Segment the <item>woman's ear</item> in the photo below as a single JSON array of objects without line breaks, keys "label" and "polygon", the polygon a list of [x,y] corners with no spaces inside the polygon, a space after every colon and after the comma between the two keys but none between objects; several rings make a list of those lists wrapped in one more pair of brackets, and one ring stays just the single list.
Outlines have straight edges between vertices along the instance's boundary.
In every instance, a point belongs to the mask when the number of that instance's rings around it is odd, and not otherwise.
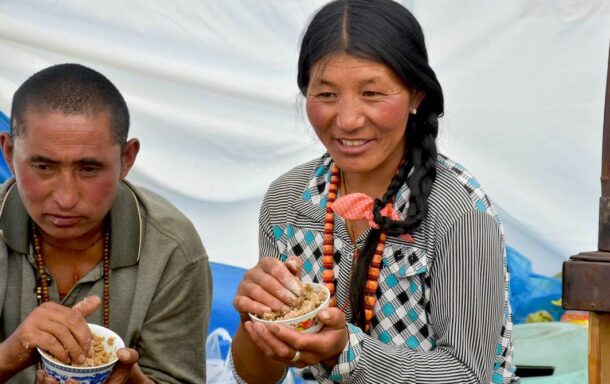
[{"label": "woman's ear", "polygon": [[410,110],[415,109],[417,110],[427,94],[423,91],[419,90],[413,90],[411,94],[411,102],[409,108]]}]

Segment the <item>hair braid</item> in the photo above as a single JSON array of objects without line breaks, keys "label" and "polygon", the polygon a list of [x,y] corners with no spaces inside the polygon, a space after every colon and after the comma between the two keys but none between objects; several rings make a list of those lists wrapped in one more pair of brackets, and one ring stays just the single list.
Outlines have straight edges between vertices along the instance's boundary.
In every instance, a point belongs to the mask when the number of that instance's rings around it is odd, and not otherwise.
[{"label": "hair braid", "polygon": [[[354,287],[349,294],[353,306],[351,322],[364,329],[365,320],[364,307],[364,294],[369,266],[374,255],[382,229],[392,236],[398,236],[410,232],[419,226],[427,214],[428,206],[428,200],[436,174],[437,149],[435,140],[438,130],[438,120],[436,114],[430,113],[426,119],[419,120],[416,115],[411,115],[407,126],[406,157],[401,167],[391,181],[382,199],[375,199],[373,211],[374,221],[379,225],[381,229],[372,229],[358,257],[354,273]],[[405,182],[409,188],[409,204],[405,221],[395,221],[390,218],[381,215],[381,209],[391,202]]]}]

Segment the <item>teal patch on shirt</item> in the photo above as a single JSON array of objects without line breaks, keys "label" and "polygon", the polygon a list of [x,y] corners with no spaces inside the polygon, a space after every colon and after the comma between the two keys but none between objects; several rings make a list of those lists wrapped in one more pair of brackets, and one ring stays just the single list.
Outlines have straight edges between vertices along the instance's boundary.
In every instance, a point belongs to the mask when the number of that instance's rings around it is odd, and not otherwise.
[{"label": "teal patch on shirt", "polygon": [[320,207],[324,209],[326,208],[327,203],[327,199],[328,198],[324,197],[322,199],[321,197],[320,203]]},{"label": "teal patch on shirt", "polygon": [[315,235],[311,231],[307,231],[305,235],[305,240],[307,244],[311,244],[315,239]]},{"label": "teal patch on shirt", "polygon": [[312,264],[310,260],[308,260],[303,264],[303,268],[306,273],[310,273],[312,270]]},{"label": "teal patch on shirt", "polygon": [[423,266],[419,268],[416,272],[416,274],[421,274],[427,272],[427,268]]},{"label": "teal patch on shirt", "polygon": [[286,235],[288,239],[291,239],[294,235],[294,227],[292,225],[288,225],[286,229]]},{"label": "teal patch on shirt", "polygon": [[501,384],[503,383],[503,379],[502,375],[498,373],[494,373],[492,377],[492,382],[494,383]]},{"label": "teal patch on shirt", "polygon": [[397,285],[399,281],[394,275],[390,275],[385,281],[387,285],[391,288],[392,288]]},{"label": "teal patch on shirt", "polygon": [[418,316],[415,310],[413,309],[409,309],[408,313],[408,317],[413,321],[417,320]]},{"label": "teal patch on shirt", "polygon": [[386,331],[383,331],[383,332],[379,334],[379,340],[384,343],[387,344],[388,344],[391,342],[391,338],[390,334]]},{"label": "teal patch on shirt", "polygon": [[303,194],[303,199],[306,201],[310,201],[311,199],[311,194],[310,190],[305,190]]},{"label": "teal patch on shirt", "polygon": [[484,202],[480,199],[476,201],[475,206],[478,210],[484,212],[486,211],[486,207]]},{"label": "teal patch on shirt", "polygon": [[273,231],[274,237],[276,240],[280,240],[284,232],[282,228],[278,225],[276,225],[273,227]]},{"label": "teal patch on shirt", "polygon": [[285,262],[287,259],[288,258],[287,255],[283,254],[280,255],[280,260],[283,262]]},{"label": "teal patch on shirt", "polygon": [[419,346],[419,342],[417,338],[414,336],[412,336],[408,338],[406,342],[407,346],[411,348],[411,349],[415,349]]},{"label": "teal patch on shirt", "polygon": [[406,266],[402,266],[402,268],[401,266],[398,272],[401,277],[404,277],[406,272]]},{"label": "teal patch on shirt", "polygon": [[315,174],[317,177],[321,177],[326,171],[326,167],[322,165],[315,169]]},{"label": "teal patch on shirt", "polygon": [[468,180],[468,184],[473,187],[478,189],[480,186],[479,182],[475,178],[471,178]]},{"label": "teal patch on shirt", "polygon": [[387,316],[389,316],[395,312],[395,308],[393,307],[391,303],[386,303],[382,308],[382,312]]},{"label": "teal patch on shirt", "polygon": [[349,348],[347,352],[347,361],[350,363],[354,361],[356,357],[356,356],[352,348]]},{"label": "teal patch on shirt", "polygon": [[415,282],[411,282],[410,285],[410,289],[412,293],[413,293],[417,292],[418,288],[418,286]]}]

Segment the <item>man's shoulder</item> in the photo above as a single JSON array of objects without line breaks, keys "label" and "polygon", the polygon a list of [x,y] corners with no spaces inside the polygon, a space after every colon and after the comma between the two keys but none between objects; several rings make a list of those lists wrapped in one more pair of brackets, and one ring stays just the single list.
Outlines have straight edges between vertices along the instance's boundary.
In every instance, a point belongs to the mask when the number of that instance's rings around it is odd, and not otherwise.
[{"label": "man's shoulder", "polygon": [[187,258],[204,255],[205,253],[199,234],[191,221],[186,215],[167,199],[156,192],[144,187],[125,182],[135,195],[142,209],[140,213],[144,228],[144,242],[159,243],[174,243],[182,252]]}]

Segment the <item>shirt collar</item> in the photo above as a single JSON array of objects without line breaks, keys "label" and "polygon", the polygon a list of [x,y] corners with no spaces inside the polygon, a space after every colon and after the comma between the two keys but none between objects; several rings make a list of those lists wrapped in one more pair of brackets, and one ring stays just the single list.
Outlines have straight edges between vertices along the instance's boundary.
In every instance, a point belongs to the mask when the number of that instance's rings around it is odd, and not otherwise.
[{"label": "shirt collar", "polygon": [[[119,184],[116,198],[110,212],[111,227],[110,248],[110,268],[117,268],[135,264],[138,262],[143,238],[141,208],[132,186],[129,182],[124,181]],[[6,192],[3,199],[0,203],[0,235],[11,249],[22,254],[29,254],[30,244],[30,219],[20,197],[14,178],[5,181],[4,188]]]},{"label": "shirt collar", "polygon": [[[319,160],[314,167],[313,173],[302,194],[302,199],[298,199],[295,203],[295,209],[314,220],[323,222],[326,206],[331,173],[334,163],[329,153],[325,153]],[[394,206],[403,221],[406,216],[406,212],[408,207],[409,189],[405,182],[399,190],[394,202]]]}]

